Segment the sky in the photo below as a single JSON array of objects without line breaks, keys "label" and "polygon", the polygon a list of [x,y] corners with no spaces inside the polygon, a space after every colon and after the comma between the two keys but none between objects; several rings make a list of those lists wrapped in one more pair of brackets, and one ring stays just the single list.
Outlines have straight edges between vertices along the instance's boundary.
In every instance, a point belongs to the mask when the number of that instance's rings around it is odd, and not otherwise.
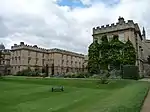
[{"label": "sky", "polygon": [[92,42],[92,31],[93,27],[101,26],[102,25],[114,23],[118,21],[118,17],[121,16],[127,20],[131,19],[138,23],[141,29],[144,25],[147,34],[147,38],[150,39],[150,0],[0,0],[0,42],[4,44],[6,48],[10,49],[11,45],[18,44],[22,41],[26,44],[33,45],[37,45],[44,48],[59,48],[80,53],[87,54],[88,47]]}]

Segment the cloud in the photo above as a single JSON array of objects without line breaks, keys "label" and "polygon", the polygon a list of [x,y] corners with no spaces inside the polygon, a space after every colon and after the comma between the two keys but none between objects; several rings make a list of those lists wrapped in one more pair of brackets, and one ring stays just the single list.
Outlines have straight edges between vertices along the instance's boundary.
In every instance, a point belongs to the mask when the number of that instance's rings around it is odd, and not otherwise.
[{"label": "cloud", "polygon": [[41,47],[48,48],[52,48],[56,47],[73,51],[83,53],[87,53],[88,46],[92,41],[92,28],[98,26],[109,24],[116,22],[119,16],[123,16],[126,20],[129,19],[133,19],[134,21],[139,23],[140,27],[146,26],[147,35],[150,35],[150,17],[149,13],[150,7],[150,0],[108,0],[105,2],[102,0],[80,0],[83,4],[89,6],[81,7],[76,7],[72,8],[69,6],[62,6],[57,4],[59,0],[4,0],[0,0],[0,42],[3,42],[6,46],[8,48],[14,44],[23,41],[28,44],[36,44]]}]

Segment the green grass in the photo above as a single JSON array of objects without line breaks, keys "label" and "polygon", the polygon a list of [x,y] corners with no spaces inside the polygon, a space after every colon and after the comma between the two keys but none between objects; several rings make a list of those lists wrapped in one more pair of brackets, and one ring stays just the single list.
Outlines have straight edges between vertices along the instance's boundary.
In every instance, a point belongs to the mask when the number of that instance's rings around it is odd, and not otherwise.
[{"label": "green grass", "polygon": [[[147,82],[142,82],[126,80],[112,80],[110,84],[105,85],[101,85],[96,82],[98,82],[97,80],[93,80],[87,79],[88,80],[70,79],[44,79],[22,78],[16,78],[11,77],[13,78],[8,78],[0,79],[0,111],[3,112],[140,112],[141,107],[143,102],[143,100],[147,93],[149,88],[149,83]],[[66,91],[62,92],[51,92],[51,87],[55,85],[64,85]]]}]

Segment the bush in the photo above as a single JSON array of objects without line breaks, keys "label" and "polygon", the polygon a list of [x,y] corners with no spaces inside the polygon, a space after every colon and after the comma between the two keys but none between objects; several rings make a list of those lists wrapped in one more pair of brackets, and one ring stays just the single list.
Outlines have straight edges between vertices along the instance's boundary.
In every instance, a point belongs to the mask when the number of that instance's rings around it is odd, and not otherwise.
[{"label": "bush", "polygon": [[100,75],[95,74],[90,77],[92,78],[97,78],[95,79],[100,78]]},{"label": "bush", "polygon": [[40,76],[40,71],[31,71],[29,76],[34,76],[32,77]]},{"label": "bush", "polygon": [[108,84],[108,82],[109,82],[107,77],[105,76],[99,78],[101,79],[97,82],[100,84]]},{"label": "bush", "polygon": [[113,69],[115,70],[110,71],[110,77],[108,78],[115,79],[121,79],[121,70],[117,70]]},{"label": "bush", "polygon": [[64,76],[64,78],[88,78],[90,75],[87,73],[66,73]]},{"label": "bush", "polygon": [[19,71],[14,75],[19,76],[29,76],[31,71],[30,69],[25,69],[21,71]]},{"label": "bush", "polygon": [[107,70],[100,70],[100,75],[103,77],[104,76],[108,78],[110,75],[109,71]]},{"label": "bush", "polygon": [[2,74],[0,72],[0,78],[2,78]]},{"label": "bush", "polygon": [[14,75],[19,76],[30,76],[35,77],[36,76],[40,76],[40,71],[33,71],[29,69],[24,69],[24,70],[17,72],[18,73]]}]

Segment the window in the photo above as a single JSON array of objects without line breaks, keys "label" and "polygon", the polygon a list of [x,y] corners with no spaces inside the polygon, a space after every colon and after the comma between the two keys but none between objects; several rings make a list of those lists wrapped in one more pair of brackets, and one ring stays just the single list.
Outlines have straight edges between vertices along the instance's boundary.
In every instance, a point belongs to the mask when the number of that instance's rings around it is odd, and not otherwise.
[{"label": "window", "polygon": [[107,37],[109,42],[110,41],[113,39],[113,35],[108,35]]},{"label": "window", "polygon": [[67,66],[69,62],[69,61],[67,59],[66,64]]},{"label": "window", "polygon": [[28,51],[28,56],[30,56],[30,51]]},{"label": "window", "polygon": [[94,40],[96,41],[100,44],[102,42],[101,39],[101,38]]},{"label": "window", "polygon": [[44,62],[45,60],[43,58],[42,63],[43,67],[44,66]]},{"label": "window", "polygon": [[16,62],[17,65],[17,58],[15,58]]},{"label": "window", "polygon": [[20,71],[20,66],[18,66],[18,71]]},{"label": "window", "polygon": [[119,35],[119,39],[121,42],[125,42],[125,40],[124,33],[120,33]]},{"label": "window", "polygon": [[62,66],[64,62],[64,61],[63,59],[62,62]]},{"label": "window", "polygon": [[38,58],[36,58],[36,65],[38,62]]},{"label": "window", "polygon": [[30,64],[30,62],[31,58],[28,58],[28,64]]},{"label": "window", "polygon": [[36,56],[37,58],[38,54],[36,51]]}]

